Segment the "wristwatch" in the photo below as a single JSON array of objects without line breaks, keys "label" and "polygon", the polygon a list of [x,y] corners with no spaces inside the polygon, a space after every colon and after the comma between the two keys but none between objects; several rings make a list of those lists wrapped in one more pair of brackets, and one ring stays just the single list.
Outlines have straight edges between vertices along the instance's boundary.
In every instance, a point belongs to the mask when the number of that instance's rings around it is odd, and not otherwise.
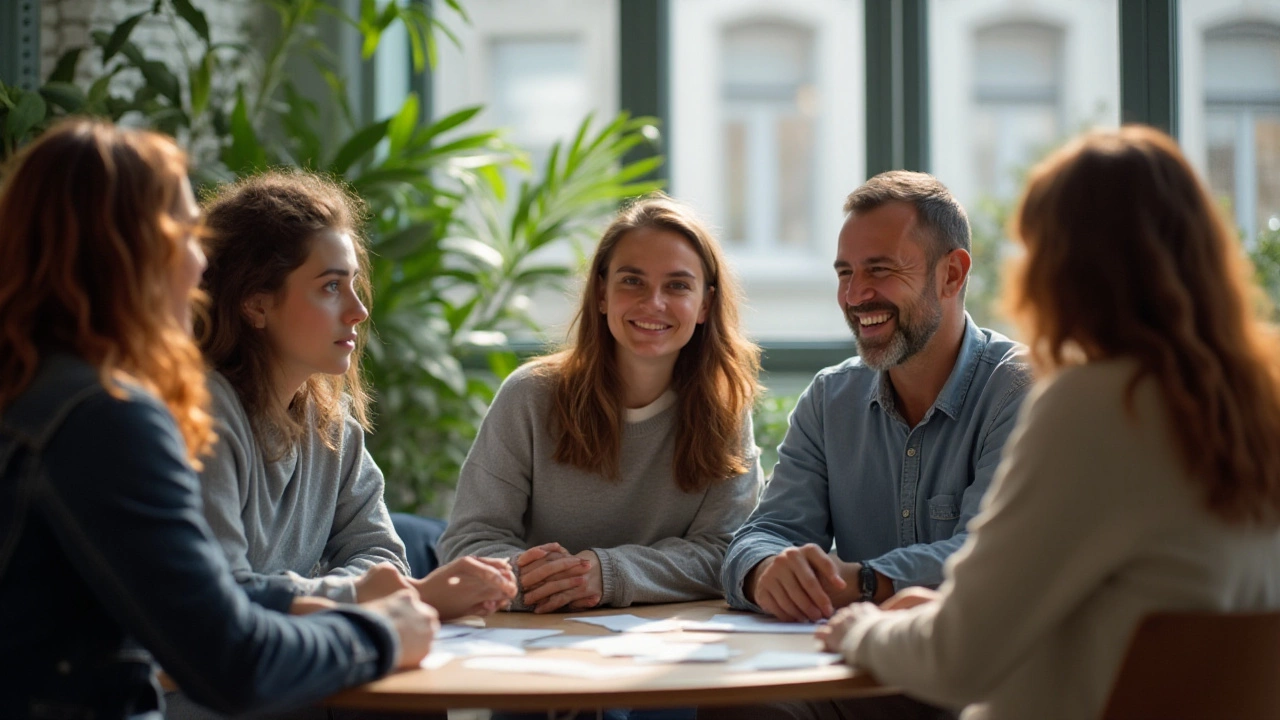
[{"label": "wristwatch", "polygon": [[864,563],[860,566],[859,577],[859,588],[860,592],[859,601],[864,602],[872,602],[875,598],[878,587],[878,577],[876,571],[868,565]]}]

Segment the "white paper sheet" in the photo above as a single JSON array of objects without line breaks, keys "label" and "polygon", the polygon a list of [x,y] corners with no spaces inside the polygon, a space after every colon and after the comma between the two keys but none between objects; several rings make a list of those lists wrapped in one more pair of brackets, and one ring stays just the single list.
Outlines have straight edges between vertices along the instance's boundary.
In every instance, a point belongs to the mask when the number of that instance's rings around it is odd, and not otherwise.
[{"label": "white paper sheet", "polygon": [[651,635],[637,635],[624,633],[620,635],[598,636],[562,636],[547,638],[532,642],[526,647],[533,649],[564,648],[596,652],[605,657],[632,657],[643,663],[719,662],[727,661],[732,653],[726,643],[701,641],[697,642],[671,641]]},{"label": "white paper sheet", "polygon": [[648,674],[653,672],[646,668],[635,667],[598,665],[585,662],[551,658],[527,657],[479,657],[466,660],[464,664],[468,668],[502,672],[541,674],[592,679],[600,679],[635,676]]},{"label": "white paper sheet", "polygon": [[572,617],[565,620],[579,622],[602,627],[614,632],[650,633],[678,631],[682,629],[683,624],[673,620],[651,620],[628,614],[620,614],[618,615]]},{"label": "white paper sheet", "polygon": [[437,640],[426,658],[420,663],[423,668],[432,669],[440,667],[457,657],[494,656],[517,656],[526,654],[523,645],[528,642],[561,634],[559,630],[511,629],[497,628],[468,628],[469,632]]},{"label": "white paper sheet", "polygon": [[684,630],[697,631],[787,634],[811,634],[824,623],[800,623],[786,622],[758,615],[717,614],[708,622],[687,622],[683,624]]},{"label": "white paper sheet", "polygon": [[753,671],[768,671],[813,668],[830,665],[841,661],[841,655],[833,653],[814,652],[764,651],[744,661],[729,665],[726,669],[730,671],[748,672]]},{"label": "white paper sheet", "polygon": [[439,632],[436,636],[436,641],[452,639],[473,634],[482,629],[466,625],[442,624]]}]

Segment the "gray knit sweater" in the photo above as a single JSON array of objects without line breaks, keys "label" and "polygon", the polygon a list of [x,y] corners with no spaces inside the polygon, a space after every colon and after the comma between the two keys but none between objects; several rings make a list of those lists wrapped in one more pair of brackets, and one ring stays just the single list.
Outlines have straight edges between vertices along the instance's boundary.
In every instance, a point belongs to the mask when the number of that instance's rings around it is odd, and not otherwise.
[{"label": "gray knit sweater", "polygon": [[522,366],[500,387],[462,469],[450,524],[438,547],[445,561],[468,555],[509,558],[534,545],[555,541],[574,553],[590,548],[600,557],[603,585],[602,606],[626,607],[634,603],[678,602],[720,596],[719,570],[731,535],[753,510],[763,482],[749,416],[744,418],[743,441],[750,468],[745,474],[715,483],[702,492],[685,493],[677,485],[672,474],[676,408],[671,406],[653,417],[624,426],[620,459],[621,480],[613,481],[552,460],[557,437],[551,433],[551,379]]},{"label": "gray knit sweater", "polygon": [[355,602],[353,580],[377,562],[393,562],[404,574],[409,572],[404,546],[394,531],[383,497],[384,478],[364,446],[363,429],[348,415],[338,452],[328,449],[314,429],[282,459],[268,463],[236,391],[221,374],[210,373],[209,384],[219,439],[200,476],[205,514],[224,551],[237,580],[244,582],[255,576],[267,576],[268,582],[286,584],[297,594],[324,596],[340,602]]}]

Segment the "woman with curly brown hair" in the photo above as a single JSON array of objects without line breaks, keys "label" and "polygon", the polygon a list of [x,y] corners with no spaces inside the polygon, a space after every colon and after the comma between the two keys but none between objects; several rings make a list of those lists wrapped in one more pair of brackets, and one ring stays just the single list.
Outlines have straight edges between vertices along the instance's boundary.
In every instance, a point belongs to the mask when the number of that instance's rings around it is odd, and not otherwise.
[{"label": "woman with curly brown hair", "polygon": [[159,718],[162,703],[155,677],[157,662],[197,701],[226,712],[288,708],[375,678],[395,666],[412,667],[424,656],[434,631],[435,613],[408,590],[371,603],[295,618],[271,611],[310,610],[318,606],[261,583],[238,588],[202,517],[196,471],[214,440],[200,353],[190,338],[189,302],[204,266],[199,215],[186,175],[186,157],[167,137],[77,118],[51,129],[16,158],[0,191],[0,673],[0,717]]},{"label": "woman with curly brown hair", "polygon": [[1251,273],[1237,239],[1172,138],[1148,127],[1089,133],[1056,152],[1034,169],[1010,230],[1026,251],[1007,289],[1010,308],[1022,325],[1039,377],[966,544],[948,563],[946,580],[938,592],[910,589],[889,600],[882,609],[863,603],[838,614],[821,634],[827,646],[887,684],[934,703],[965,708],[964,718],[1099,717],[1131,637],[1145,614],[1169,610],[1250,611],[1280,608],[1280,362],[1275,332],[1259,317]]},{"label": "woman with curly brown hair", "polygon": [[[387,592],[382,577],[366,573],[378,563],[392,563],[404,574],[409,571],[404,548],[385,509],[383,475],[365,447],[364,434],[369,428],[366,391],[359,365],[371,292],[361,202],[335,181],[304,171],[272,171],[223,186],[206,203],[209,265],[203,285],[210,298],[209,318],[197,328],[203,350],[214,371],[209,379],[215,417],[221,440],[201,475],[205,512],[239,580],[281,585],[296,593],[352,603]],[[493,612],[515,594],[514,578],[505,563],[469,557],[436,570],[415,584],[423,601],[435,606],[444,619]]]}]

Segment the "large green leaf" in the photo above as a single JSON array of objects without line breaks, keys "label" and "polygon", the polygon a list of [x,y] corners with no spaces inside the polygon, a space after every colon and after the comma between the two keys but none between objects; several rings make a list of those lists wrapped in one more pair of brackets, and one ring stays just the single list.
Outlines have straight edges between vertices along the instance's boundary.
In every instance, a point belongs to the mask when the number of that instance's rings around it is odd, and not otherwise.
[{"label": "large green leaf", "polygon": [[191,100],[191,109],[192,115],[201,115],[207,108],[211,90],[213,69],[216,62],[215,53],[211,50],[205,53],[201,61],[189,70],[189,84]]},{"label": "large green leaf", "polygon": [[100,43],[103,49],[102,63],[106,63],[118,52],[124,47],[134,29],[141,20],[152,11],[147,10],[128,17],[114,28],[104,42]]},{"label": "large green leaf", "polygon": [[83,108],[86,102],[85,92],[79,87],[70,82],[47,82],[39,91],[44,99],[70,113],[78,112]]},{"label": "large green leaf", "polygon": [[399,111],[391,120],[388,128],[387,135],[389,141],[388,156],[393,159],[401,154],[409,142],[418,123],[421,110],[417,94],[411,91],[407,96]]},{"label": "large green leaf", "polygon": [[206,44],[210,43],[210,37],[208,21],[204,13],[193,6],[190,0],[172,0],[175,9],[178,14],[197,34]]},{"label": "large green leaf", "polygon": [[222,155],[223,162],[234,172],[245,173],[266,167],[268,163],[265,148],[259,141],[256,131],[249,120],[247,106],[243,91],[237,93],[237,101],[230,117],[230,127],[231,143],[224,148]]},{"label": "large green leaf", "polygon": [[75,77],[75,71],[83,48],[77,47],[65,52],[58,60],[53,71],[48,78],[48,82],[61,82],[70,83],[74,81]]},{"label": "large green leaf", "polygon": [[341,176],[346,174],[354,163],[371,152],[386,136],[390,123],[389,119],[373,123],[363,128],[347,140],[338,151],[328,168],[331,173]]},{"label": "large green leaf", "polygon": [[9,93],[14,101],[14,107],[9,110],[6,120],[6,131],[9,136],[16,139],[22,138],[45,120],[47,109],[46,103],[38,92],[22,91],[12,88]]}]

